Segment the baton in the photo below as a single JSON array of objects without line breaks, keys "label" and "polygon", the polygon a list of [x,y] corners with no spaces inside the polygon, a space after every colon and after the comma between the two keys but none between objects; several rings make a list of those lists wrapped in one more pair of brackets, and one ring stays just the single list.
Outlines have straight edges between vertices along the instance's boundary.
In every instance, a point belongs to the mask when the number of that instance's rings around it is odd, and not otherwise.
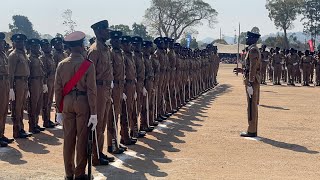
[{"label": "baton", "polygon": [[146,103],[147,117],[147,125],[148,129],[150,127],[149,123],[150,125],[149,112],[149,101],[148,92],[146,95]]},{"label": "baton", "polygon": [[170,110],[172,110],[171,96],[169,85],[170,84],[167,84],[167,88],[169,96],[169,100]]},{"label": "baton", "polygon": [[[90,126],[89,131],[88,139],[87,152],[88,168],[88,176],[91,180],[92,174],[92,151],[93,135],[91,129],[92,126]],[[99,151],[97,148],[97,152]],[[98,155],[99,157],[99,153],[97,153]]]},{"label": "baton", "polygon": [[116,136],[116,145],[119,150],[120,139],[119,141],[118,127],[117,123],[118,121],[115,116],[115,112],[114,103],[113,99],[111,99],[112,104],[113,118],[114,125]]}]

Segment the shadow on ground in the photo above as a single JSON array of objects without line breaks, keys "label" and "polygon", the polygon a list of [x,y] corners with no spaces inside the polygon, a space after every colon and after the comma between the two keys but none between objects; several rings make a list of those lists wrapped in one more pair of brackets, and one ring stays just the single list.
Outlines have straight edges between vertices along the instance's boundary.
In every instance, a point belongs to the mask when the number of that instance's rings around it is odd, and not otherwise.
[{"label": "shadow on ground", "polygon": [[[137,179],[142,180],[147,179],[147,174],[156,178],[163,178],[169,175],[167,173],[162,171],[155,163],[171,163],[173,160],[165,156],[165,152],[171,152],[178,153],[183,150],[174,147],[174,144],[186,143],[182,138],[186,136],[185,132],[197,132],[196,127],[201,127],[204,120],[202,119],[207,117],[206,113],[213,104],[214,100],[220,96],[230,91],[231,85],[222,84],[189,103],[177,113],[165,122],[166,128],[162,128],[149,134],[151,136],[156,137],[152,139],[146,138],[138,140],[142,142],[147,146],[138,145],[128,147],[135,152],[124,154],[116,157],[123,161],[121,166],[117,165],[112,165],[104,167],[97,167],[96,170],[110,179]],[[131,172],[124,170],[128,168]]]},{"label": "shadow on ground", "polygon": [[297,152],[305,153],[310,154],[316,154],[320,153],[318,151],[314,151],[310,150],[306,147],[300,145],[287,143],[285,142],[278,141],[266,138],[261,137],[261,139],[260,141],[266,144],[268,144],[278,148],[289,150]]}]

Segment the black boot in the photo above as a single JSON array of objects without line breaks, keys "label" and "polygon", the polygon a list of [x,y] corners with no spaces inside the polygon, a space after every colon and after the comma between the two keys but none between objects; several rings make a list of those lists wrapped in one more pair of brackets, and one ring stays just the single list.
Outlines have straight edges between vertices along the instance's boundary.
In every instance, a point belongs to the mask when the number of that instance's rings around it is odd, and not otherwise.
[{"label": "black boot", "polygon": [[257,137],[257,133],[243,132],[239,135],[242,137]]}]

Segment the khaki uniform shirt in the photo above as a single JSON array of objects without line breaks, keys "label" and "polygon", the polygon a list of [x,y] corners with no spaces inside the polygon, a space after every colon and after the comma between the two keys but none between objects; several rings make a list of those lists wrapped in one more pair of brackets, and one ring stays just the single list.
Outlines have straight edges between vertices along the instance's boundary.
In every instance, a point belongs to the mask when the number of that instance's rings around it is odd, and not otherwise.
[{"label": "khaki uniform shirt", "polygon": [[10,88],[13,88],[14,81],[14,77],[17,76],[29,77],[30,76],[29,61],[29,60],[25,52],[17,49],[15,49],[15,50],[11,52],[8,58],[9,66],[9,74],[10,84]]}]

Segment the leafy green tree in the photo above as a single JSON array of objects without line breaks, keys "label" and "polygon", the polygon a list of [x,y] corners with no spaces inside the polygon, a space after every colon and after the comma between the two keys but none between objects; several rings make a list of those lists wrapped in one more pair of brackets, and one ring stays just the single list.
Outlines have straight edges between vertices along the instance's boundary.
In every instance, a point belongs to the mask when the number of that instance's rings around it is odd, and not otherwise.
[{"label": "leafy green tree", "polygon": [[[304,3],[302,7],[302,11],[301,11],[303,16],[302,21],[305,21],[303,22],[304,28],[304,32],[309,33],[314,40],[316,39],[317,39],[317,36],[320,35],[320,1],[318,0],[304,0]],[[315,45],[315,41],[314,41],[314,45]]]},{"label": "leafy green tree", "polygon": [[75,27],[77,26],[76,22],[72,20],[72,10],[68,9],[64,11],[62,15],[63,20],[64,18],[63,25],[65,25],[67,29],[65,31],[65,35],[67,35],[75,31]]},{"label": "leafy green tree", "polygon": [[266,8],[269,12],[269,18],[273,21],[275,25],[278,29],[282,29],[284,33],[285,45],[286,49],[287,48],[289,47],[289,43],[287,35],[287,31],[293,28],[294,26],[292,22],[296,20],[297,16],[300,12],[302,4],[303,4],[303,0],[266,0]]},{"label": "leafy green tree", "polygon": [[127,35],[132,36],[133,34],[133,33],[129,26],[127,25],[120,24],[118,25],[113,25],[109,27],[113,30],[120,31],[123,33],[123,35]]},{"label": "leafy green tree", "polygon": [[35,30],[33,29],[33,25],[29,19],[28,18],[28,17],[20,15],[14,15],[13,17],[12,15],[13,23],[11,24],[9,24],[9,28],[13,34],[20,33],[24,34],[29,38],[40,38],[40,34]]},{"label": "leafy green tree", "polygon": [[146,26],[142,25],[144,24],[139,24],[135,23],[132,25],[132,29],[133,35],[142,37],[145,41],[146,40],[152,41],[153,39],[153,37],[149,35],[147,30]]},{"label": "leafy green tree", "polygon": [[203,21],[208,21],[209,27],[213,27],[216,21],[217,11],[214,9],[207,3],[202,0],[151,0],[151,6],[146,10],[145,17],[145,21],[147,25],[152,31],[155,35],[162,36],[166,36],[175,39],[179,39],[183,35],[185,31],[192,28],[203,24]]}]

